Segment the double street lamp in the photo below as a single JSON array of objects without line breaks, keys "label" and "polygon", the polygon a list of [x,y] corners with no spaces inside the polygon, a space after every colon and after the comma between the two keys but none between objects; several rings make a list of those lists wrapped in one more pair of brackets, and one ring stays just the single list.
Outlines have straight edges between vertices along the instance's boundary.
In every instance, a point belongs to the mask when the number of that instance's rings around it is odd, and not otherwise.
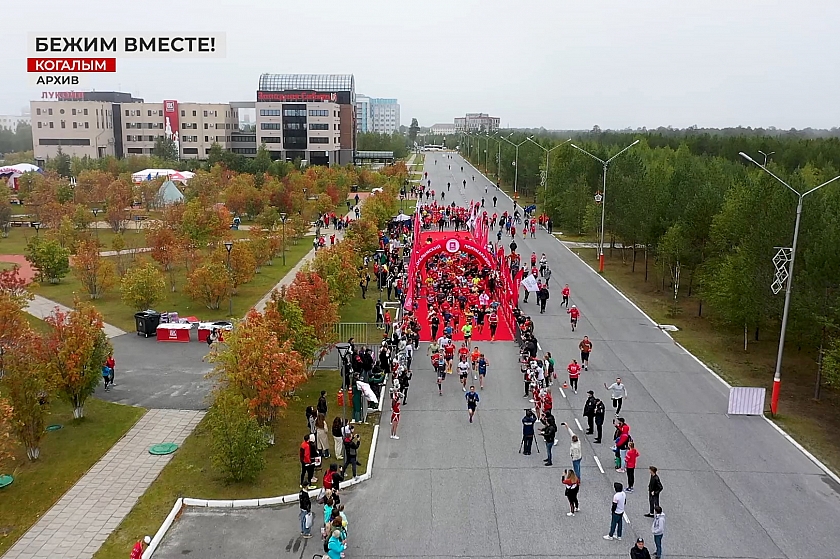
[{"label": "double street lamp", "polygon": [[599,248],[599,273],[603,273],[604,269],[604,239],[605,217],[606,187],[606,181],[608,166],[612,161],[641,141],[637,139],[631,144],[620,151],[612,157],[605,161],[571,142],[571,146],[598,161],[603,165],[603,188],[600,201],[602,209],[601,218],[601,224]]},{"label": "double street lamp", "polygon": [[[227,251],[227,265],[228,273],[232,284],[232,276],[233,276],[230,263],[230,258],[231,252],[233,245],[233,241],[228,240],[223,243]],[[229,292],[229,316],[233,317],[232,308],[232,296],[233,288],[231,284]]]},{"label": "double street lamp", "polygon": [[571,138],[551,148],[546,148],[534,140],[533,137],[526,138],[544,151],[546,156],[545,173],[544,193],[547,201],[547,188],[549,172],[549,156],[552,151],[561,147],[567,143],[571,142]]},{"label": "double street lamp", "polygon": [[[791,296],[791,290],[796,252],[803,204],[803,200],[806,196],[839,179],[838,176],[802,193],[792,187],[767,168],[765,164],[759,163],[744,152],[739,152],[742,157],[753,163],[790,190],[797,195],[798,199],[792,246],[790,250],[789,264],[785,284],[785,297],[777,356],[771,398],[771,413],[776,416],[780,389],[781,370],[786,332]],[[765,156],[765,162],[769,154],[761,154]]]},{"label": "double street lamp", "polygon": [[515,168],[514,195],[515,200],[518,196],[518,158],[519,148],[529,140],[527,138],[518,144],[511,142],[508,138],[514,134],[512,134],[507,137],[500,138],[510,144],[516,148],[515,160],[514,164]]},{"label": "double street lamp", "polygon": [[342,378],[342,412],[343,426],[346,422],[347,396],[347,388],[348,366],[346,359],[351,347],[349,343],[342,342],[335,345],[338,352],[339,362],[339,373]]}]

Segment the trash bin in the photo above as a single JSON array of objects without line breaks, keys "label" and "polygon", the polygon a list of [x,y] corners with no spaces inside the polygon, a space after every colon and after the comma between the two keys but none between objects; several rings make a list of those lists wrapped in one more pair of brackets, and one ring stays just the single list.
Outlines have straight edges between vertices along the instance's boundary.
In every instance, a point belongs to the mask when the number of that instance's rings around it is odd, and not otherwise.
[{"label": "trash bin", "polygon": [[137,335],[143,335],[147,338],[150,336],[156,336],[156,332],[162,315],[152,310],[147,310],[135,313],[135,319]]}]

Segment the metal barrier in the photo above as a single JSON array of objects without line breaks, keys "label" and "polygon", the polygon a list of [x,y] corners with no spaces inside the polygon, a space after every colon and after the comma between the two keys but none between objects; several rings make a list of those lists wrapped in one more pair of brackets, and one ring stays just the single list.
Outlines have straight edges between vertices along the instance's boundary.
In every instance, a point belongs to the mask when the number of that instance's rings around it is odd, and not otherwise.
[{"label": "metal barrier", "polygon": [[333,326],[338,341],[346,342],[352,337],[356,345],[379,345],[385,334],[384,326],[373,323],[338,323]]}]

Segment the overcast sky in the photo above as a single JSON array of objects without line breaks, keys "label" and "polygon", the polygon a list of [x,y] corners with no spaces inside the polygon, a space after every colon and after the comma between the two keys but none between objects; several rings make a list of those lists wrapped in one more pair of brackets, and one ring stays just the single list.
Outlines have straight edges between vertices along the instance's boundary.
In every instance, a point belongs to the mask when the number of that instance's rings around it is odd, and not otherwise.
[{"label": "overcast sky", "polygon": [[571,129],[675,126],[759,126],[828,128],[840,125],[840,33],[840,3],[836,0],[550,0],[422,0],[316,0],[159,1],[39,0],[33,2],[5,2],[1,12],[5,23],[0,52],[0,114],[16,114],[43,91],[30,88],[26,76],[27,31],[78,35],[219,32],[227,33],[227,58],[206,60],[118,59],[116,74],[95,76],[91,83],[96,89],[129,91],[153,103],[167,99],[207,102],[254,99],[260,73],[354,73],[357,93],[399,99],[403,125],[415,117],[425,127],[470,112],[485,112],[501,118],[502,127],[537,127]]}]

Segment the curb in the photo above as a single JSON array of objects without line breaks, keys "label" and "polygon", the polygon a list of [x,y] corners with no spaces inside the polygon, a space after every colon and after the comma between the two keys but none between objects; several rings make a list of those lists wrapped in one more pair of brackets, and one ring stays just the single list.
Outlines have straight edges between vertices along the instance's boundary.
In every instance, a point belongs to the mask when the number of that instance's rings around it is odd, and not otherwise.
[{"label": "curb", "polygon": [[[554,237],[557,242],[585,265],[594,275],[602,280],[670,339],[676,345],[705,369],[710,374],[724,385],[728,389],[732,389],[731,385],[700,359],[675,340],[667,331],[658,328],[659,324],[654,320],[620,290],[590,266],[577,254],[561,240]],[[820,460],[798,442],[780,426],[763,413],[762,418],[821,470],[840,485],[840,477]],[[488,181],[493,182],[461,155],[462,159]],[[513,202],[513,200],[505,191],[500,188],[500,192]]]},{"label": "curb", "polygon": [[[211,500],[192,498],[177,498],[169,514],[153,537],[152,542],[142,555],[142,559],[149,559],[153,556],[169,529],[185,507],[208,508],[255,508],[267,506],[285,505],[298,502],[298,493],[288,495],[264,498],[235,500]],[[357,478],[345,481],[340,484],[341,489],[349,488],[371,479],[380,425],[374,425],[366,472]],[[316,497],[320,489],[308,491],[310,497]]]}]

